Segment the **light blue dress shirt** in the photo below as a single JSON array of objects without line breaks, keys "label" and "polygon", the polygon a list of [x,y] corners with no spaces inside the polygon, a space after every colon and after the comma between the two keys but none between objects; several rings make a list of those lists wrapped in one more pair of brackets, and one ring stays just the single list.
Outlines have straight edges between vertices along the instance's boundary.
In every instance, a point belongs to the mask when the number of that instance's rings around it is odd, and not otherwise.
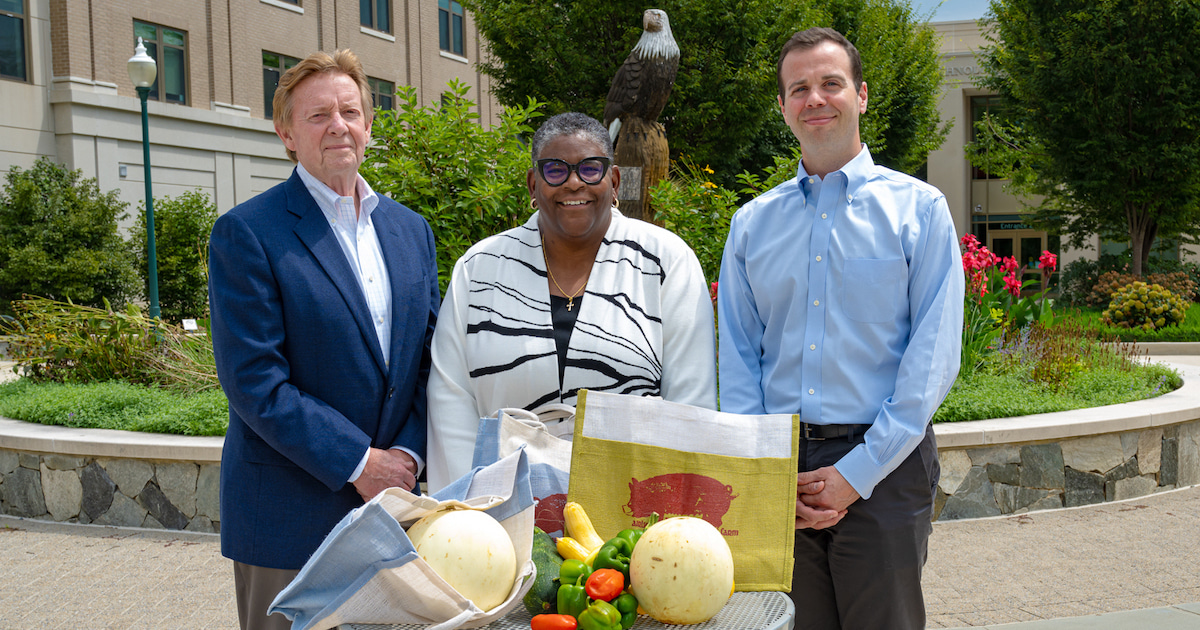
[{"label": "light blue dress shirt", "polygon": [[[388,272],[371,216],[378,206],[379,197],[359,174],[356,185],[359,201],[359,210],[354,207],[354,197],[340,195],[307,171],[303,165],[298,163],[296,169],[301,180],[325,216],[363,291],[386,363],[390,360],[391,320],[391,307],[392,299]],[[369,448],[347,481],[352,484],[361,476],[369,457]],[[423,459],[410,449],[402,447],[392,447],[410,454],[417,465],[416,475],[420,474],[424,464]]]},{"label": "light blue dress shirt", "polygon": [[797,176],[744,205],[733,217],[721,267],[718,296],[720,406],[723,411],[748,414],[799,413],[803,422],[814,424],[872,424],[864,439],[834,466],[864,499],[870,497],[876,485],[896,468],[921,442],[929,420],[958,375],[963,315],[964,279],[956,234],[945,198],[934,186],[875,164],[866,146],[845,167],[822,178],[808,175],[801,162]]}]

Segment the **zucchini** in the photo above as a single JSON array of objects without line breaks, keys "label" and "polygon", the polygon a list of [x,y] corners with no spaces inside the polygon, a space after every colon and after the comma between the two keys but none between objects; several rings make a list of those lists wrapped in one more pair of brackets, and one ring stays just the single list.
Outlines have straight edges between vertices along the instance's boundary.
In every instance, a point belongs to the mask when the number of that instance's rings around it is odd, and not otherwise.
[{"label": "zucchini", "polygon": [[559,584],[558,577],[563,558],[557,552],[555,543],[551,537],[539,528],[535,527],[531,556],[536,568],[535,582],[523,599],[524,606],[531,615],[557,613],[557,592]]}]

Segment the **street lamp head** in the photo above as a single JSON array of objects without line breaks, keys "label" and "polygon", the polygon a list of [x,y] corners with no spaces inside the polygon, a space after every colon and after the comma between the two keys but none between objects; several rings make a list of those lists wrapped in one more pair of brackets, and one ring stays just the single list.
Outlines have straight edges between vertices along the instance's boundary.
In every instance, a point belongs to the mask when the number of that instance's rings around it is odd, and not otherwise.
[{"label": "street lamp head", "polygon": [[134,56],[127,62],[128,74],[135,87],[140,88],[150,88],[154,83],[157,77],[156,61],[147,54],[141,37],[139,37]]}]

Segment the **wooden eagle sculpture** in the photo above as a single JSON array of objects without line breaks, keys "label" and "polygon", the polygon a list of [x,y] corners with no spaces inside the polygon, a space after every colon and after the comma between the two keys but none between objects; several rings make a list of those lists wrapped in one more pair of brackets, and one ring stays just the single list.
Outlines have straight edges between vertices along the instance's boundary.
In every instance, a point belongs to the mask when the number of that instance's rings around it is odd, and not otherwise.
[{"label": "wooden eagle sculpture", "polygon": [[622,210],[626,215],[653,221],[653,214],[648,204],[647,189],[666,177],[669,163],[669,150],[663,125],[657,121],[669,98],[678,71],[680,50],[672,34],[667,14],[659,9],[647,9],[643,15],[643,34],[615,75],[608,94],[603,116],[615,145],[615,161],[623,170],[620,197]]}]

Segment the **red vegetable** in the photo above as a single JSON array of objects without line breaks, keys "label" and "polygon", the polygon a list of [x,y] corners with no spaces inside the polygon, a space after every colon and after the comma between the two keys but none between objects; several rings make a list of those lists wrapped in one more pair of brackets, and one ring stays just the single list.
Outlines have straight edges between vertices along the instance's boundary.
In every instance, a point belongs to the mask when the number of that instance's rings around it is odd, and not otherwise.
[{"label": "red vegetable", "polygon": [[576,630],[577,626],[577,620],[570,615],[562,614],[540,614],[532,617],[531,622],[531,630]]},{"label": "red vegetable", "polygon": [[614,569],[598,569],[590,575],[585,585],[586,593],[590,598],[607,602],[612,600],[619,596],[624,590],[624,576],[621,572]]}]

